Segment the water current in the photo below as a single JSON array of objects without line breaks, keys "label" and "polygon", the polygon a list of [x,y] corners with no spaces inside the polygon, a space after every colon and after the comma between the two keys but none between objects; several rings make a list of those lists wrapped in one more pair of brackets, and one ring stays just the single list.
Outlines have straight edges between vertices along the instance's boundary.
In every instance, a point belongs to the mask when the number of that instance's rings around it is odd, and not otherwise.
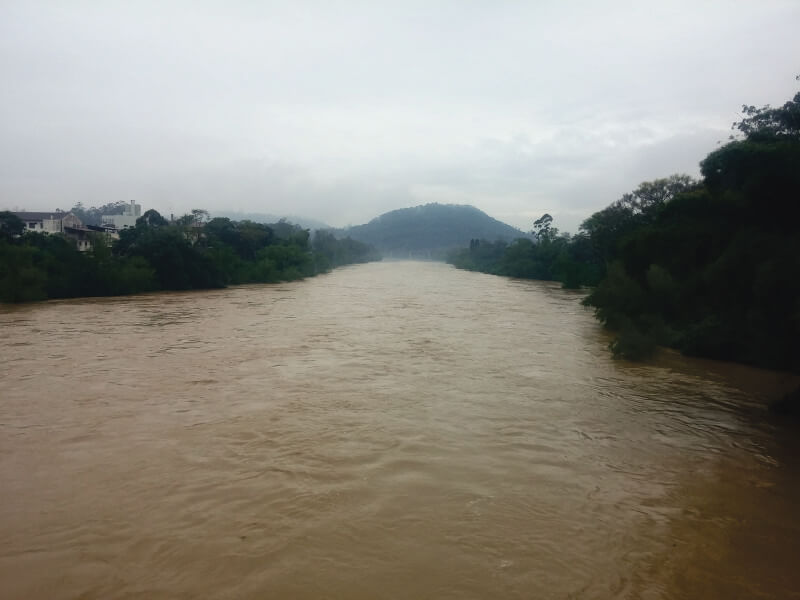
[{"label": "water current", "polygon": [[796,426],[772,420],[763,402],[788,380],[781,375],[665,353],[655,361],[640,365],[611,360],[607,337],[574,293],[544,282],[520,281],[460,271],[439,263],[387,262],[345,268],[306,281],[199,292],[61,301],[0,308],[0,598],[13,599],[339,598],[343,599],[458,598],[800,598],[800,471]]}]

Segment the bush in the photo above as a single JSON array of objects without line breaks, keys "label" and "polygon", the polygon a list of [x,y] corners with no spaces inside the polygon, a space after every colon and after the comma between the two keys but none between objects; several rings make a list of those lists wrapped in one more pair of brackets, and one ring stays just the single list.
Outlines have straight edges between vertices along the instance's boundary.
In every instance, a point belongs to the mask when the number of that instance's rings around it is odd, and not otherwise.
[{"label": "bush", "polygon": [[655,351],[657,346],[655,340],[651,337],[640,332],[632,323],[628,322],[619,332],[617,338],[610,343],[609,346],[615,358],[621,358],[629,360],[641,360],[652,356]]}]

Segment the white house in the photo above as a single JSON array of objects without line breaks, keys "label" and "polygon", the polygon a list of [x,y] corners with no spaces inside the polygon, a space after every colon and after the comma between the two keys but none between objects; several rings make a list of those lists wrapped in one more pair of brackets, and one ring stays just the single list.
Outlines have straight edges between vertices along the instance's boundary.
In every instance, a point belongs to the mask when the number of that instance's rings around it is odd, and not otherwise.
[{"label": "white house", "polygon": [[79,251],[85,251],[91,248],[91,243],[88,237],[89,231],[78,217],[71,213],[54,211],[55,212],[17,212],[13,213],[22,220],[27,231],[49,234],[56,233],[61,233],[75,240]]},{"label": "white house", "polygon": [[71,213],[55,211],[53,212],[19,212],[13,213],[17,216],[25,223],[26,230],[47,233],[64,233],[64,227],[82,227],[82,223],[78,217]]}]

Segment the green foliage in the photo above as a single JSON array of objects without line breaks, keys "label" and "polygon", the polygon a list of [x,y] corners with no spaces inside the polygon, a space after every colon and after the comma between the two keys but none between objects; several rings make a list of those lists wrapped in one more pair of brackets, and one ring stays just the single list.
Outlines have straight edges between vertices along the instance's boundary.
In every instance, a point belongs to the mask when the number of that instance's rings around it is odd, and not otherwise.
[{"label": "green foliage", "polygon": [[550,227],[551,219],[540,222],[534,235],[536,241],[526,238],[518,238],[509,244],[503,241],[490,242],[476,239],[471,240],[469,248],[452,251],[447,255],[447,262],[459,268],[513,277],[556,281],[560,281],[565,288],[576,289],[599,280],[599,269],[593,259],[593,253],[587,236],[583,235],[572,237],[565,235],[557,235],[558,230]]},{"label": "green foliage", "polygon": [[779,108],[773,108],[768,105],[760,108],[750,105],[743,105],[742,111],[747,117],[742,120],[733,124],[732,128],[739,129],[749,140],[765,139],[770,140],[788,138],[796,140],[800,139],[800,91],[789,101]]},{"label": "green foliage", "polygon": [[156,210],[150,209],[137,219],[136,224],[136,228],[157,228],[169,226],[169,222],[159,213]]},{"label": "green foliage", "polygon": [[155,290],[178,290],[222,287],[229,284],[278,282],[308,277],[340,265],[381,259],[373,248],[350,239],[338,240],[329,233],[322,232],[315,236],[316,248],[312,248],[308,231],[286,222],[269,225],[220,219],[207,220],[207,212],[198,209],[171,224],[155,210],[149,210],[137,220],[136,226],[120,231],[120,239],[111,246],[104,234],[95,235],[89,252],[79,252],[73,241],[59,234],[30,233],[19,236],[16,216],[0,215],[0,258],[0,302],[15,302],[81,296],[116,295]]},{"label": "green foliage", "polygon": [[[452,251],[447,255],[447,261],[459,268],[474,271],[488,272],[494,274],[500,274],[500,263],[507,252],[513,252],[505,241],[489,242],[485,240],[473,239],[470,243],[469,248]],[[510,246],[516,246],[521,244],[530,243],[530,240],[520,239],[513,242]]]},{"label": "green foliage", "polygon": [[324,272],[332,268],[350,264],[380,260],[380,255],[374,247],[355,240],[349,237],[339,240],[329,231],[317,230],[314,235],[312,243],[316,272]]},{"label": "green foliage", "polygon": [[684,353],[800,372],[800,347],[796,344],[800,331],[800,239],[795,230],[800,208],[796,200],[800,195],[800,128],[798,124],[799,95],[779,109],[745,107],[746,119],[734,125],[746,135],[710,153],[701,164],[703,186],[681,192],[654,214],[651,220],[628,226],[613,246],[613,253],[619,260],[585,301],[594,308],[599,319],[619,332],[620,353],[627,354],[627,343],[636,346],[642,341],[631,330],[657,343],[678,348]]},{"label": "green foliage", "polygon": [[144,257],[132,257],[128,259],[117,258],[102,272],[107,285],[103,295],[122,295],[150,291],[159,289],[156,277],[156,271]]},{"label": "green foliage", "polygon": [[13,244],[0,240],[0,302],[22,302],[45,299],[47,297],[45,289],[47,273],[37,265],[39,261],[41,253],[38,249],[30,246]]},{"label": "green foliage", "polygon": [[625,321],[618,331],[617,337],[610,343],[609,347],[614,357],[623,359],[636,361],[645,359],[651,356],[655,351],[657,346],[655,340],[651,337],[643,333],[629,321]]},{"label": "green foliage", "polygon": [[547,241],[551,241],[558,235],[558,230],[551,227],[553,219],[551,215],[546,213],[534,222],[533,231],[534,236],[538,242]]},{"label": "green foliage", "polygon": [[0,239],[8,241],[18,236],[22,235],[25,229],[25,224],[18,216],[8,211],[0,211]]},{"label": "green foliage", "polygon": [[800,213],[800,93],[780,108],[744,107],[746,118],[733,125],[745,136],[711,152],[701,164],[702,183],[682,174],[640,184],[635,190],[585,220],[578,235],[570,238],[554,235],[550,215],[545,215],[534,223],[536,243],[521,239],[502,249],[473,242],[468,248],[451,254],[450,261],[457,266],[512,276],[563,281],[564,286],[594,285],[583,304],[594,308],[597,318],[618,336],[611,346],[615,356],[635,359],[648,356],[657,345],[671,346],[689,354],[800,372],[800,237],[795,233]]},{"label": "green foliage", "polygon": [[596,307],[595,314],[602,323],[612,329],[620,329],[623,324],[631,319],[640,316],[645,306],[645,290],[637,281],[630,277],[621,263],[618,261],[611,264],[605,277],[591,292],[583,301],[583,305]]},{"label": "green foliage", "polygon": [[598,265],[606,265],[619,257],[620,244],[629,236],[638,229],[654,222],[671,201],[680,196],[698,188],[698,183],[689,176],[675,174],[670,177],[642,183],[633,192],[626,194],[606,208],[594,214],[582,223],[581,230],[590,239]]},{"label": "green foliage", "polygon": [[577,289],[583,286],[597,285],[605,275],[608,264],[620,258],[623,245],[634,233],[654,222],[658,216],[673,199],[698,188],[698,183],[687,175],[673,175],[667,178],[641,183],[637,189],[621,198],[605,209],[594,214],[581,225],[581,231],[577,236],[559,235],[558,229],[552,226],[553,220],[550,214],[545,214],[534,222],[533,239],[517,239],[501,252],[496,246],[489,252],[483,249],[488,243],[481,241],[477,251],[471,243],[470,251],[462,250],[449,253],[448,260],[457,267],[516,277],[560,281],[565,288]]}]

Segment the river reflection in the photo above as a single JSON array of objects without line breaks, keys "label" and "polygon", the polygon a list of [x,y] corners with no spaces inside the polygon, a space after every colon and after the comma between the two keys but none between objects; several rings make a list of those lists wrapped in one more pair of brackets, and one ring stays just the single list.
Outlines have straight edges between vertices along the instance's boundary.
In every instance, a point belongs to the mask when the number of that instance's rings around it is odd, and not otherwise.
[{"label": "river reflection", "polygon": [[575,294],[546,283],[510,280],[460,271],[435,263],[396,262],[347,268],[303,282],[203,292],[57,302],[0,309],[2,332],[0,430],[0,585],[8,598],[674,598],[800,598],[797,447],[791,428],[771,420],[763,407],[765,397],[792,382],[773,374],[668,354],[645,366],[610,360],[606,337]]}]

